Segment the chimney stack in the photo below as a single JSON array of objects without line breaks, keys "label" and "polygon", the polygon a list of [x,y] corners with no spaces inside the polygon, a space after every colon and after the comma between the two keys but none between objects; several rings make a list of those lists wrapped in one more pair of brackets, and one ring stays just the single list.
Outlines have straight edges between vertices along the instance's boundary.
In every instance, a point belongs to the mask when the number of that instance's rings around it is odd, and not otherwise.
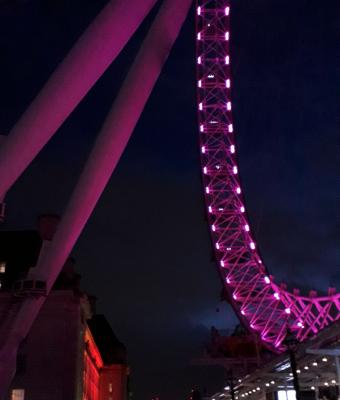
[{"label": "chimney stack", "polygon": [[38,217],[38,229],[40,236],[43,240],[51,241],[56,231],[60,218],[58,215],[54,214],[43,214]]}]

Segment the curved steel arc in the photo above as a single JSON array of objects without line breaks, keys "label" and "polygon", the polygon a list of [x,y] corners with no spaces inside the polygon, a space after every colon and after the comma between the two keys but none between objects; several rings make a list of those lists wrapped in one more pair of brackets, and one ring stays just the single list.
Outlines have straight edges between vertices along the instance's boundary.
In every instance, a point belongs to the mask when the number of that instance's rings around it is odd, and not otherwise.
[{"label": "curved steel arc", "polygon": [[317,297],[315,292],[311,292],[309,297],[302,297],[296,289],[293,293],[287,292],[285,285],[277,285],[269,274],[262,261],[247,219],[238,172],[234,126],[232,121],[231,78],[229,43],[230,35],[230,0],[198,0],[196,6],[197,88],[201,159],[205,195],[212,240],[215,247],[215,253],[220,273],[232,304],[240,319],[247,328],[256,332],[267,346],[278,351],[283,349],[282,343],[288,328],[296,333],[297,338],[301,341],[313,335],[340,317],[340,295],[330,290],[329,295],[324,297]]}]

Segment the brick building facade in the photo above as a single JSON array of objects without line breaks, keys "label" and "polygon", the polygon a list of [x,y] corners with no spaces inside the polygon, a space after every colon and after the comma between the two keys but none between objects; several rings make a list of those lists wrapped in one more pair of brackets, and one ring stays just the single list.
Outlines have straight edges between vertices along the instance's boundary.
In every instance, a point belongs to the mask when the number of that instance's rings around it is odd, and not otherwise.
[{"label": "brick building facade", "polygon": [[[125,347],[116,337],[104,316],[95,314],[94,298],[83,292],[79,288],[80,276],[74,272],[74,261],[68,260],[53,289],[46,300],[30,332],[21,345],[17,357],[17,370],[6,400],[126,400],[127,394],[128,370]],[[39,231],[0,232],[0,323],[5,327],[6,316],[15,311],[16,305],[22,300],[13,289],[14,282],[26,277],[29,268],[35,266],[43,240],[46,236],[46,223],[42,223]],[[52,221],[45,217],[48,225]]]}]

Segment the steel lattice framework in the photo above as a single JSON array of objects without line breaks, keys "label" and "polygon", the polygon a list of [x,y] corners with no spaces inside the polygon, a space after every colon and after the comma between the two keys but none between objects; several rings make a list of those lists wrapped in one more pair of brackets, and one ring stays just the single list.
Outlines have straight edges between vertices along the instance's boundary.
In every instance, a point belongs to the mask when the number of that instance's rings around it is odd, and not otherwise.
[{"label": "steel lattice framework", "polygon": [[197,90],[202,172],[209,224],[220,274],[232,305],[243,324],[249,329],[257,333],[267,346],[278,351],[285,349],[282,343],[288,328],[295,333],[300,341],[307,339],[340,317],[340,294],[336,294],[334,289],[329,290],[328,296],[317,297],[316,292],[310,292],[309,296],[300,296],[298,289],[288,293],[284,284],[276,285],[262,261],[248,222],[238,172],[236,153],[235,134],[232,118],[230,54],[229,50],[230,28],[230,0],[198,0],[196,9],[197,61]]}]

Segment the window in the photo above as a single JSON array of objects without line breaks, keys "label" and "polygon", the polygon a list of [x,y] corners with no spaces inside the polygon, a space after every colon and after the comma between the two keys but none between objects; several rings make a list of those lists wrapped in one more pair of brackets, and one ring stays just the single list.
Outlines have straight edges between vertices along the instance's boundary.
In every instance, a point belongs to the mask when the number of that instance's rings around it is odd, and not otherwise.
[{"label": "window", "polygon": [[24,400],[24,396],[25,392],[24,389],[13,389],[11,393],[11,400]]},{"label": "window", "polygon": [[277,393],[277,399],[280,400],[296,400],[296,397],[295,390],[279,390]]},{"label": "window", "polygon": [[4,262],[0,262],[0,273],[5,273],[6,271],[6,263]]},{"label": "window", "polygon": [[113,389],[112,383],[109,383],[109,392],[112,393]]}]

